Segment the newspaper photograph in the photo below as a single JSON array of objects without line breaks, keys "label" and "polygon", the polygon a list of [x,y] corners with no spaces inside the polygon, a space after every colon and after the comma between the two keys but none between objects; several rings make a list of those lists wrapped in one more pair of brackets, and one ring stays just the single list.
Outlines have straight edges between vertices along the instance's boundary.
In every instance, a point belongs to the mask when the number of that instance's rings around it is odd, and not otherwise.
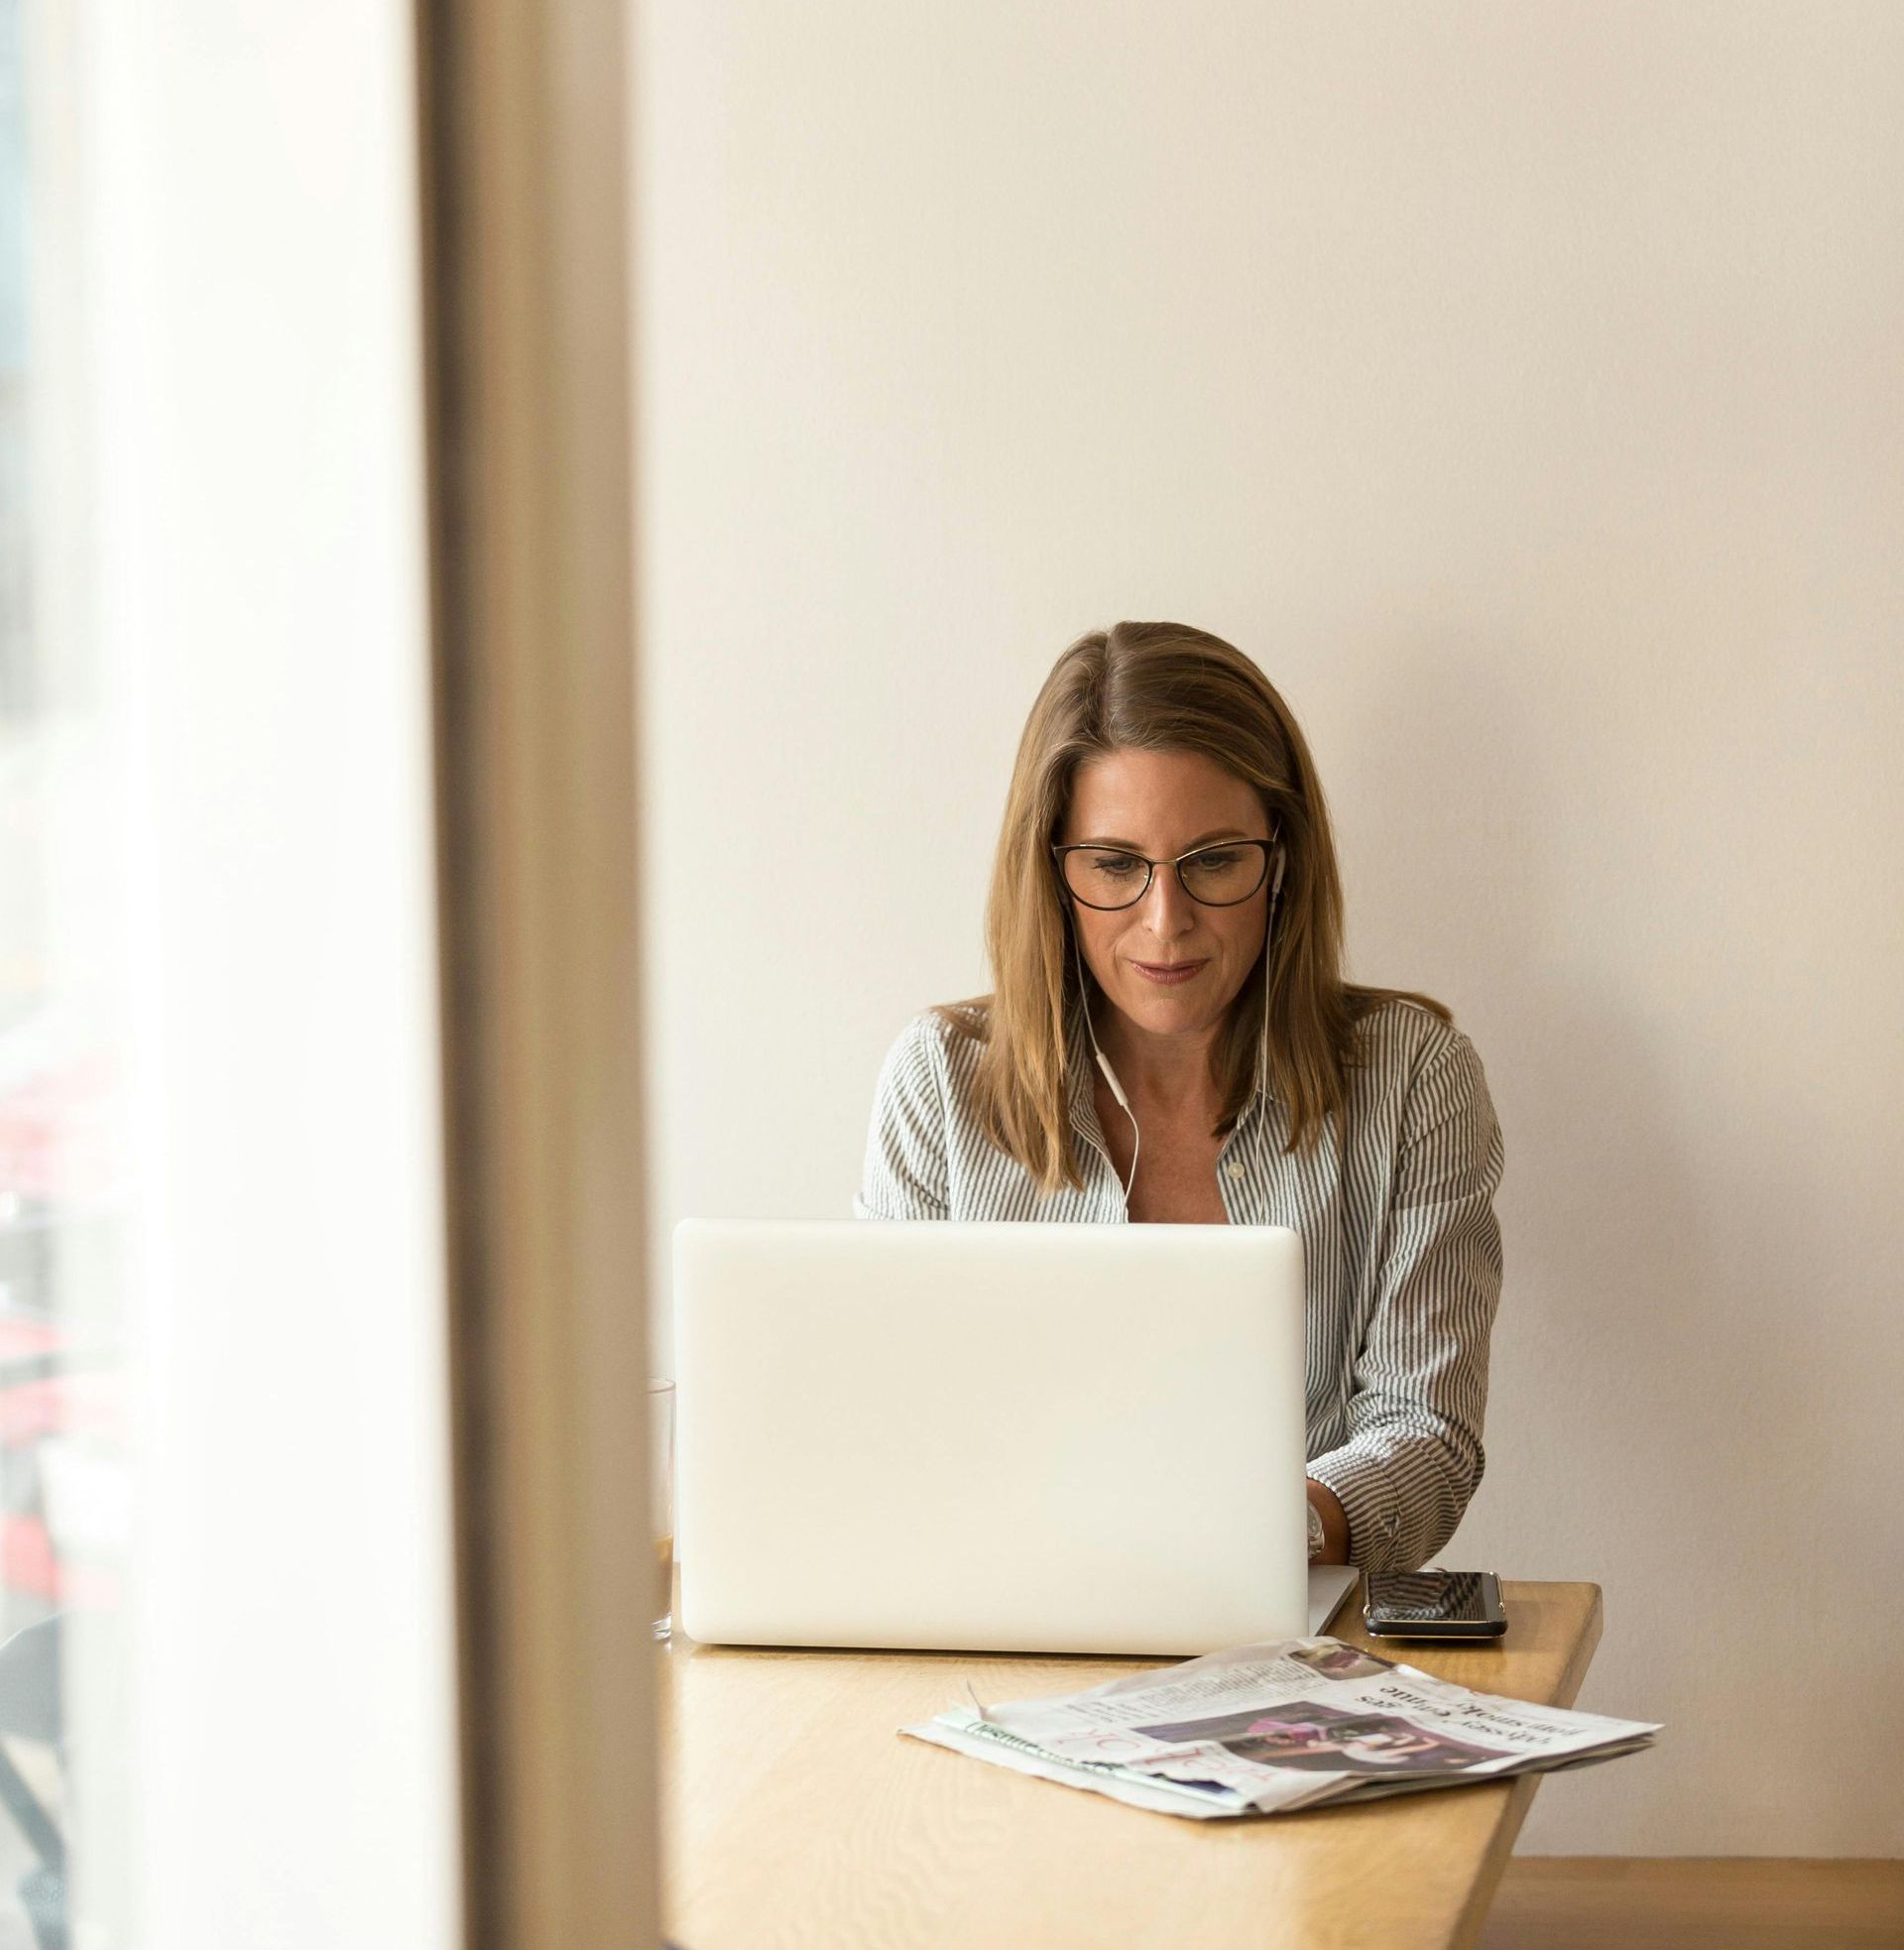
[{"label": "newspaper photograph", "polygon": [[1609,1718],[1474,1691],[1333,1639],[1315,1638],[1246,1645],[1128,1675],[1081,1693],[989,1705],[977,1699],[898,1732],[1032,1775],[1090,1789],[1132,1805],[1199,1818],[1281,1812],[1594,1764],[1650,1746],[1663,1725]]}]

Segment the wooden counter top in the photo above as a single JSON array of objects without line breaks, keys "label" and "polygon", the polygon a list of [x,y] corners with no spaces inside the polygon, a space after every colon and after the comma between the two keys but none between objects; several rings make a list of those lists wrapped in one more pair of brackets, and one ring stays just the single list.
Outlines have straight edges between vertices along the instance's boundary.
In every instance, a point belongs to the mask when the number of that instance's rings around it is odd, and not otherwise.
[{"label": "wooden counter top", "polygon": [[[1258,1950],[1436,1950],[1473,1943],[1540,1776],[1289,1815],[1201,1821],[1138,1810],[899,1736],[896,1730],[962,1701],[967,1676],[988,1702],[1081,1689],[1160,1659],[739,1648],[700,1645],[681,1637],[656,1649],[667,1931],[683,1950],[1226,1950],[1233,1945]],[[1602,1632],[1601,1590],[1594,1584],[1502,1582],[1509,1632],[1494,1645],[1378,1641],[1370,1648],[1476,1689],[1564,1706],[1573,1704]],[[1368,1646],[1353,1597],[1333,1636]]]}]

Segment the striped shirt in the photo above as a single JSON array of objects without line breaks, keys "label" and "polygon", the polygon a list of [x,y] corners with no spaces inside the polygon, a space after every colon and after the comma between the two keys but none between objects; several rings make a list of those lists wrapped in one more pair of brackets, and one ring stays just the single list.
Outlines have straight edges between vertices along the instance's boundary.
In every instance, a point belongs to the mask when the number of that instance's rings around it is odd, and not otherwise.
[{"label": "striped shirt", "polygon": [[[1284,1104],[1258,1087],[1218,1155],[1218,1184],[1230,1223],[1289,1226],[1305,1247],[1307,1473],[1338,1496],[1349,1523],[1351,1561],[1368,1570],[1417,1569],[1444,1548],[1483,1476],[1488,1342],[1502,1280],[1501,1240],[1492,1200],[1503,1170],[1502,1141],[1479,1056],[1468,1036],[1412,1002],[1384,1001],[1359,1024],[1361,1063],[1349,1071],[1347,1120],[1328,1119],[1314,1153],[1283,1154],[1289,1127]],[[1074,1010],[1067,1071],[1084,1187],[1040,1196],[1028,1172],[982,1134],[970,1104],[980,1047],[928,1010],[910,1021],[891,1045],[879,1077],[856,1219],[1129,1223],[1126,1198],[1097,1117],[1083,1017]]]}]

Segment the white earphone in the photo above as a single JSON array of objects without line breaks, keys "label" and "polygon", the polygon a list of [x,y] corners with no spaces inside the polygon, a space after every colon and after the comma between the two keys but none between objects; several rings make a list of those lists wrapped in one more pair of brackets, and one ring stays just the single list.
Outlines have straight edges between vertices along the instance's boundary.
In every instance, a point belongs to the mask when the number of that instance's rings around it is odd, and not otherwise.
[{"label": "white earphone", "polygon": [[1074,919],[1071,931],[1078,974],[1080,1004],[1096,1059],[1113,1096],[1131,1123],[1133,1134],[1133,1151],[1130,1176],[1123,1185],[1128,1201],[1134,1178],[1138,1152],[1140,1148],[1140,1132],[1124,1091],[1108,1059],[1097,1041],[1086,989],[1078,934]]},{"label": "white earphone", "polygon": [[1270,961],[1274,939],[1274,920],[1284,867],[1284,854],[1278,843],[1276,850],[1276,864],[1271,887],[1271,898],[1265,931],[1265,943],[1263,953],[1264,977],[1263,983],[1264,997],[1263,1031],[1259,1052],[1260,1087],[1265,1100],[1269,1093],[1269,1048],[1270,1044],[1269,1008],[1271,968]]},{"label": "white earphone", "polygon": [[[1133,1126],[1133,1150],[1130,1176],[1124,1184],[1127,1201],[1133,1185],[1140,1143],[1140,1132],[1124,1090],[1096,1037],[1085,984],[1079,937],[1074,914],[1071,929],[1078,979],[1080,1005],[1097,1063],[1114,1098]],[[1268,1016],[1269,975],[1268,958],[1273,941],[1274,918],[1283,877],[1284,856],[1278,843],[1264,946],[1264,1024],[1260,1054],[1260,1065],[1265,1093],[1267,1086]]]}]

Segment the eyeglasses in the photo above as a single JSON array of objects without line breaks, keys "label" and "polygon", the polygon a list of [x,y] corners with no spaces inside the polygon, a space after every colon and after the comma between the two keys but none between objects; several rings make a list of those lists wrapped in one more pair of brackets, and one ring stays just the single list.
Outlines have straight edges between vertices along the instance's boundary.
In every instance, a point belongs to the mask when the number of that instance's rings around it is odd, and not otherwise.
[{"label": "eyeglasses", "polygon": [[1146,896],[1156,866],[1173,866],[1185,893],[1204,906],[1229,907],[1250,899],[1266,880],[1274,841],[1250,839],[1225,841],[1196,849],[1171,861],[1151,860],[1123,849],[1086,844],[1054,845],[1051,849],[1063,885],[1082,904],[1105,912],[1132,907]]}]

